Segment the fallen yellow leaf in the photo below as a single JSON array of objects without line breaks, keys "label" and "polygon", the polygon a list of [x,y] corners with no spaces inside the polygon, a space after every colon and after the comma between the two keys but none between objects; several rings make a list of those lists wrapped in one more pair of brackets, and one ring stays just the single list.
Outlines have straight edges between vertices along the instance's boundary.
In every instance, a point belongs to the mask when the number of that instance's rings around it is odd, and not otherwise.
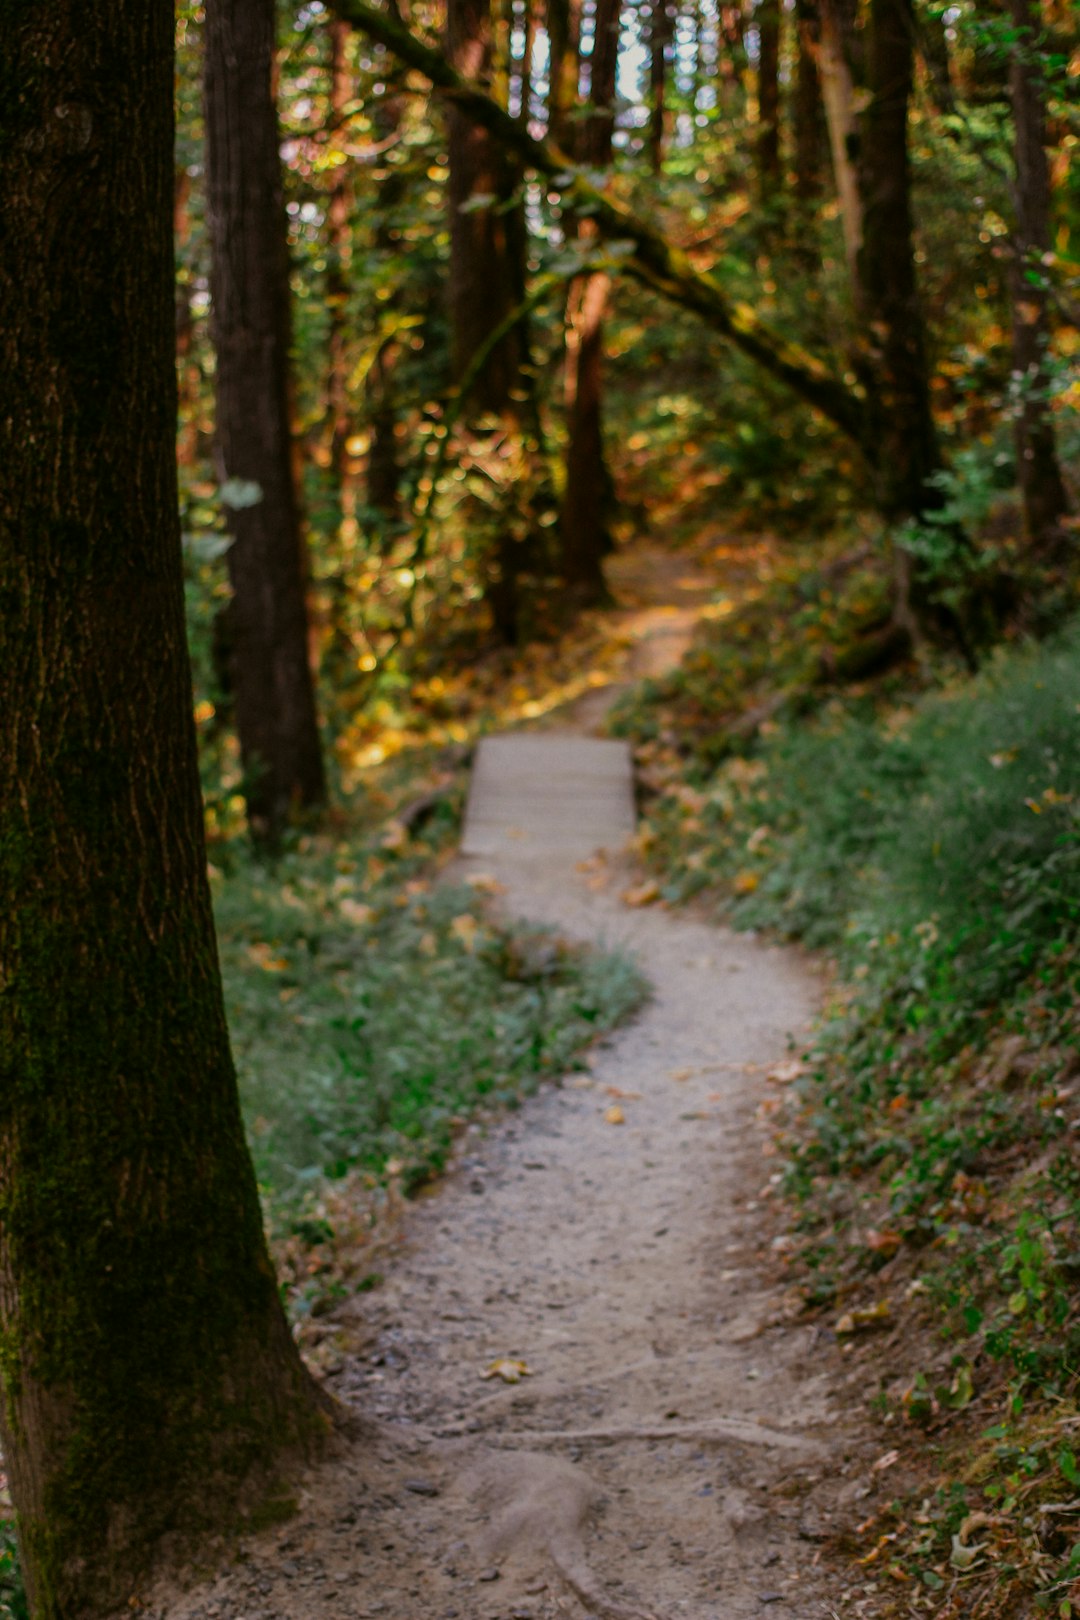
[{"label": "fallen yellow leaf", "polygon": [[515,1384],[525,1377],[532,1375],[532,1370],[523,1359],[503,1357],[493,1361],[480,1374],[481,1379],[486,1380],[497,1378],[508,1384]]},{"label": "fallen yellow leaf", "polygon": [[621,1107],[614,1105],[605,1110],[604,1117],[606,1122],[612,1125],[620,1125],[625,1123],[625,1114]]},{"label": "fallen yellow leaf", "polygon": [[733,881],[733,887],[736,893],[743,895],[753,893],[759,885],[760,877],[758,873],[750,871],[744,871],[737,874]]}]

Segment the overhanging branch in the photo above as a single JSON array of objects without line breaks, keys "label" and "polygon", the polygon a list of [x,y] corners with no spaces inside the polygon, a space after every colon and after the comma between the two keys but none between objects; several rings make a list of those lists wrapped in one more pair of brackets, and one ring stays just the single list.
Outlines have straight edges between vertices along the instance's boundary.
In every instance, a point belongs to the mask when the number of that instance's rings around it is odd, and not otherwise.
[{"label": "overhanging branch", "polygon": [[837,378],[820,360],[767,326],[748,303],[731,300],[714,277],[695,269],[685,253],[670,244],[657,229],[624,204],[594,186],[555,143],[535,138],[479,87],[458,75],[441,52],[423,43],[398,17],[363,0],[328,0],[332,10],[421,74],[464,114],[518,154],[527,165],[550,180],[572,210],[591,216],[603,238],[633,244],[622,262],[628,274],[699,318],[846,433],[872,461],[873,445],[867,441],[865,401],[860,391]]}]

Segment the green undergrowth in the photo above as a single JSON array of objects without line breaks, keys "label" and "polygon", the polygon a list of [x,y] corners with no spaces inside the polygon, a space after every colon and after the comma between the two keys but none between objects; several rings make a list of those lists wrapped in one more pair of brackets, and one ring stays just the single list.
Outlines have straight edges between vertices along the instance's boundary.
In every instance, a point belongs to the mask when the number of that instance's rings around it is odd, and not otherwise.
[{"label": "green undergrowth", "polygon": [[0,1506],[0,1620],[29,1620],[29,1609],[20,1571],[13,1519]]},{"label": "green undergrowth", "polygon": [[[898,678],[785,706],[741,734],[730,715],[698,744],[687,720],[693,668],[677,677],[642,739],[645,773],[655,787],[644,835],[671,901],[696,892],[714,895],[737,927],[767,929],[826,949],[837,968],[830,1008],[796,1078],[771,1101],[793,1228],[781,1247],[805,1307],[831,1324],[850,1366],[862,1364],[886,1449],[898,1451],[904,1489],[866,1516],[855,1544],[876,1614],[1010,1615],[1080,1613],[1080,707],[1080,624],[1039,645],[1003,648],[974,679],[944,672],[936,689]],[[758,648],[741,713],[753,707]]]}]

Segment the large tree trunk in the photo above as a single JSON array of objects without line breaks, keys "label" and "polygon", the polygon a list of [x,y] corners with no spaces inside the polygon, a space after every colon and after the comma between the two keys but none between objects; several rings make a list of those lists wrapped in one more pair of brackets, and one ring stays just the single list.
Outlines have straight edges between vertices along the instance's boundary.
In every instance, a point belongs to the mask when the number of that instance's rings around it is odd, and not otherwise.
[{"label": "large tree trunk", "polygon": [[0,1425],[34,1620],[88,1620],[128,1603],[166,1539],[237,1527],[291,1454],[326,1432],[327,1417],[287,1332],[264,1242],[255,1179],[247,1156],[225,1024],[208,890],[185,633],[175,463],[171,0],[116,0],[108,7],[73,8],[66,0],[0,0],[0,205],[6,228],[0,275],[0,596],[4,600],[5,654],[0,666],[0,962],[0,1341],[3,1345]]},{"label": "large tree trunk", "polygon": [[1045,149],[1045,92],[1036,46],[1041,14],[1035,0],[1011,0],[1013,21],[1018,36],[1012,52],[1010,79],[1015,135],[1016,183],[1016,228],[1011,276],[1013,373],[1022,379],[1023,394],[1016,413],[1015,434],[1019,481],[1029,541],[1040,551],[1050,554],[1059,548],[1064,537],[1061,520],[1070,509],[1057,456],[1053,421],[1046,401],[1048,382],[1046,360],[1050,334],[1045,281],[1040,259],[1051,247],[1049,175]]},{"label": "large tree trunk", "polygon": [[759,0],[754,13],[758,34],[758,123],[756,137],[756,158],[759,190],[763,201],[771,201],[778,195],[781,182],[780,129],[780,83],[781,9],[780,0]]},{"label": "large tree trunk", "polygon": [[[568,432],[564,495],[560,517],[562,571],[572,602],[578,606],[599,603],[607,597],[602,560],[611,547],[609,528],[614,488],[603,451],[603,325],[611,278],[599,270],[576,279],[569,291],[567,314],[567,392]],[[575,156],[592,172],[606,168],[611,161],[621,8],[621,0],[597,0],[593,23],[594,31],[587,116],[579,122]],[[577,234],[584,240],[596,239],[596,229],[588,218],[576,221]]]},{"label": "large tree trunk", "polygon": [[856,270],[856,299],[861,329],[870,421],[879,447],[876,473],[879,508],[889,522],[917,514],[938,502],[928,481],[941,465],[931,408],[924,328],[916,281],[907,132],[908,105],[912,87],[915,33],[911,0],[870,0],[866,63],[869,98],[859,126],[859,186],[863,220]]},{"label": "large tree trunk", "polygon": [[274,840],[294,810],[321,804],[325,790],[310,666],[302,545],[292,467],[288,375],[290,326],[287,242],[273,81],[275,0],[208,0],[206,11],[206,74],[207,198],[212,246],[213,327],[217,357],[217,441],[222,477],[257,486],[258,499],[229,513],[234,542],[227,555],[234,598],[230,607],[231,671],[250,825],[256,837]]}]

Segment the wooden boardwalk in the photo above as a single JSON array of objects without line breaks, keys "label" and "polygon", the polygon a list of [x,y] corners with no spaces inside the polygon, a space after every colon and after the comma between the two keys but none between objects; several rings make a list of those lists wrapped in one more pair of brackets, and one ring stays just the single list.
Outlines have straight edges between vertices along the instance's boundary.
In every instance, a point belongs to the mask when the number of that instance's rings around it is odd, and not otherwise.
[{"label": "wooden boardwalk", "polygon": [[585,858],[600,846],[615,850],[634,832],[636,823],[631,756],[628,744],[619,740],[597,739],[569,733],[516,733],[486,737],[479,745],[472,775],[461,848],[465,856],[521,858],[547,854],[568,859]]}]

